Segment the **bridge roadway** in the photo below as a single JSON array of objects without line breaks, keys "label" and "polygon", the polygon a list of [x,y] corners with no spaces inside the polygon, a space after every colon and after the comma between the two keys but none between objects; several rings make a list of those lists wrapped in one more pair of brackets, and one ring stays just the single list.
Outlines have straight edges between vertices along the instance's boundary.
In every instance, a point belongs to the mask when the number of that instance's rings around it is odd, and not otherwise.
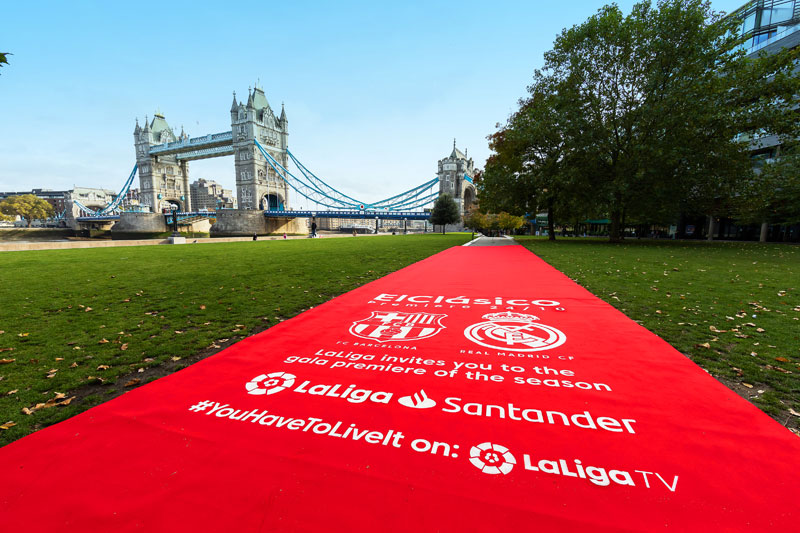
[{"label": "bridge roadway", "polygon": [[291,218],[295,217],[314,218],[337,218],[360,219],[401,220],[428,220],[430,217],[430,213],[415,211],[362,211],[358,210],[348,211],[344,210],[326,211],[315,211],[308,210],[304,211],[264,211],[264,216],[268,218]]},{"label": "bridge roadway", "polygon": [[[397,220],[426,220],[430,219],[430,213],[415,211],[321,211],[302,210],[304,211],[264,211],[264,217],[269,218],[331,218]],[[191,212],[177,212],[178,220],[194,217],[206,217],[213,218],[217,215],[215,211],[195,211]],[[91,217],[76,217],[77,222],[97,222],[118,220],[120,215],[106,215]],[[163,215],[169,219],[173,216],[169,213]]]}]

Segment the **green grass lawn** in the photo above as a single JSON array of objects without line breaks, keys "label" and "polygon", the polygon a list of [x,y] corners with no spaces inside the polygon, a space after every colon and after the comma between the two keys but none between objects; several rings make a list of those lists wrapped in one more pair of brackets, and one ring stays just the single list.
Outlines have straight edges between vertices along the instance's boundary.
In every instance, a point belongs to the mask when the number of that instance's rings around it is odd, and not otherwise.
[{"label": "green grass lawn", "polygon": [[780,244],[649,241],[627,241],[621,245],[593,239],[559,239],[553,243],[543,239],[522,237],[517,240],[555,267],[659,336],[782,423],[790,427],[798,427],[800,408],[800,247]]},{"label": "green grass lawn", "polygon": [[[176,358],[185,359],[203,350],[214,349],[262,330],[279,321],[442,250],[469,241],[469,234],[423,235],[202,244],[187,245],[10,252],[0,254],[0,446],[44,426],[60,421],[107,399],[113,392],[113,384],[122,377],[133,386],[145,381],[152,367],[179,366]],[[75,393],[89,386],[99,391],[91,396]]]}]

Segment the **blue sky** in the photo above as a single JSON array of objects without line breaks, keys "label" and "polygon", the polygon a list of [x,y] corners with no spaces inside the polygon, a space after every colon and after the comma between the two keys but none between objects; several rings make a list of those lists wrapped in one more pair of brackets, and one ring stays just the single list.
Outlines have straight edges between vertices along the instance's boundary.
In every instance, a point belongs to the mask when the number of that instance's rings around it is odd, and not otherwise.
[{"label": "blue sky", "polygon": [[[15,2],[4,5],[0,25],[0,51],[11,51],[10,64],[0,69],[0,190],[67,189],[74,185],[118,189],[134,165],[133,122],[160,109],[174,130],[196,136],[229,130],[232,90],[241,98],[258,79],[276,113],[285,102],[292,152],[310,169],[338,189],[369,202],[403,191],[434,177],[437,160],[449,154],[454,137],[481,168],[489,154],[486,137],[509,116],[560,29],[582,22],[604,3],[599,1],[545,2],[491,2],[228,2]],[[190,179],[213,179],[234,188],[233,158],[229,157],[190,163]],[[713,8],[730,12],[744,1],[716,0]],[[620,1],[626,12],[634,2]]]}]

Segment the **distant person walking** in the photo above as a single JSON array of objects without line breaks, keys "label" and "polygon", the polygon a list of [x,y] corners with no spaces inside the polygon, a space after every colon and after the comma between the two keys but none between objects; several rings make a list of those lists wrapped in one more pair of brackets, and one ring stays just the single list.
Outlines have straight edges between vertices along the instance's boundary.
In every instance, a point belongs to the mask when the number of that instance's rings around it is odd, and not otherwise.
[{"label": "distant person walking", "polygon": [[312,237],[317,237],[316,231],[317,227],[317,226],[316,222],[312,222],[311,227],[312,233]]},{"label": "distant person walking", "polygon": [[254,232],[253,235],[252,239],[253,241],[257,241],[257,233]]}]

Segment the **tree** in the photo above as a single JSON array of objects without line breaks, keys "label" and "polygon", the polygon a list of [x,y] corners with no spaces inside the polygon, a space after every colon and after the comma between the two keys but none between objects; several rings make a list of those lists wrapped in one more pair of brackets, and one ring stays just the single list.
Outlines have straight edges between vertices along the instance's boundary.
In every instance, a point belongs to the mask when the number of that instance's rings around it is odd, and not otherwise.
[{"label": "tree", "polygon": [[584,23],[562,31],[545,57],[544,69],[535,72],[529,98],[520,102],[520,110],[491,138],[494,154],[487,163],[481,200],[493,200],[492,210],[502,204],[494,197],[512,195],[521,190],[528,203],[547,208],[551,227],[554,212],[575,220],[590,216],[611,219],[610,240],[620,240],[626,221],[669,221],[682,210],[693,209],[708,213],[724,198],[731,198],[744,177],[750,176],[749,140],[736,134],[751,131],[791,138],[797,134],[797,118],[790,110],[800,89],[800,78],[792,74],[798,49],[752,59],[734,50],[739,43],[739,21],[714,12],[704,0],[661,0],[655,6],[649,1],[638,2],[626,17],[616,5],[605,6]]},{"label": "tree", "polygon": [[478,231],[486,229],[488,226],[488,220],[485,214],[482,213],[476,209],[472,209],[469,213],[465,215],[463,222],[465,227]]},{"label": "tree", "polygon": [[51,204],[39,198],[32,194],[27,194],[8,197],[0,203],[0,212],[6,215],[18,215],[27,221],[27,227],[31,227],[32,221],[36,219],[43,219],[54,215],[54,210]]},{"label": "tree", "polygon": [[457,223],[460,219],[459,210],[457,204],[449,194],[441,194],[435,202],[431,212],[430,221],[433,225],[441,225],[443,235],[445,232],[445,228],[446,224],[452,224]]},{"label": "tree", "polygon": [[1,68],[4,64],[8,65],[7,56],[12,54],[8,53],[0,53],[0,66]]},{"label": "tree", "polygon": [[735,200],[737,214],[740,221],[750,223],[792,224],[800,222],[800,147],[795,146],[788,149],[773,161],[759,166],[751,179],[746,182],[740,190],[741,194]]},{"label": "tree", "polygon": [[515,216],[505,212],[502,212],[497,215],[497,224],[499,228],[505,231],[510,232],[515,230],[521,227],[525,222],[524,218],[520,216]]},{"label": "tree", "polygon": [[481,191],[483,204],[496,211],[508,211],[513,214],[529,216],[546,209],[548,215],[549,239],[555,240],[555,221],[558,213],[564,215],[590,211],[592,188],[585,185],[587,175],[581,174],[580,161],[584,154],[571,150],[568,144],[570,123],[564,120],[566,114],[564,109],[573,97],[570,87],[555,87],[551,79],[537,73],[533,84],[529,87],[530,97],[520,101],[520,110],[511,116],[506,126],[490,137],[490,147],[494,152],[487,162],[484,182]]}]

